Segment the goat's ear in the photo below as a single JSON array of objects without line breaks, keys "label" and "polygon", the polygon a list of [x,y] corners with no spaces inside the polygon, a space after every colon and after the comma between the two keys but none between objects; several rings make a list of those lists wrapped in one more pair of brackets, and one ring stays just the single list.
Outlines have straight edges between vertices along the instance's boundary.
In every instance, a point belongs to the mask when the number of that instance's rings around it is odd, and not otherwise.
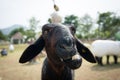
[{"label": "goat's ear", "polygon": [[43,37],[41,36],[36,42],[27,47],[21,56],[19,60],[20,63],[24,63],[28,61],[29,61],[35,57],[41,52],[44,47],[45,43]]},{"label": "goat's ear", "polygon": [[76,39],[76,43],[77,49],[79,53],[83,58],[89,62],[94,63],[96,63],[96,60],[94,56],[88,48],[83,45],[80,41]]}]

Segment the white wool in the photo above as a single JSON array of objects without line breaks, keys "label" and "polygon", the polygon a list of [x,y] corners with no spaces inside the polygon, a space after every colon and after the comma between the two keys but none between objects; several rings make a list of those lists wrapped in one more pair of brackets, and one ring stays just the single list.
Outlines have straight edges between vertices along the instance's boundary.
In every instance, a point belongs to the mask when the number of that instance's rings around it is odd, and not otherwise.
[{"label": "white wool", "polygon": [[105,40],[97,40],[93,42],[91,46],[91,50],[94,55],[100,57],[104,56],[105,55],[120,55],[120,42],[119,41]]}]

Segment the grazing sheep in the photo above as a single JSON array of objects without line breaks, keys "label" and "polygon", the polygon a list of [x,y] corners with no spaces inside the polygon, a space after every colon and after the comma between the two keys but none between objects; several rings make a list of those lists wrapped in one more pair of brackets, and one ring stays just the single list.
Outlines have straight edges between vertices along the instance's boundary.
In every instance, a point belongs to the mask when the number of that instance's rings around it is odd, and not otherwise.
[{"label": "grazing sheep", "polygon": [[94,40],[91,46],[91,50],[92,52],[95,56],[98,63],[98,64],[103,65],[102,61],[102,57],[105,56],[107,56],[107,64],[109,64],[109,56],[112,55],[114,56],[114,63],[117,64],[117,56],[120,55],[120,42],[119,41],[105,40],[96,40],[95,42]]},{"label": "grazing sheep", "polygon": [[88,48],[83,45],[74,35],[75,33],[75,29],[74,27],[69,25],[70,26],[59,24],[47,24],[43,26],[42,30],[42,34],[38,40],[33,44],[28,47],[23,53],[19,61],[20,63],[24,63],[30,60],[40,53],[43,48],[45,47],[46,53],[47,53],[47,57],[44,61],[42,69],[42,75],[41,80],[74,80],[74,69],[76,69],[80,67],[82,62],[82,60],[80,56],[80,54],[83,58],[92,63],[96,63],[96,61],[93,55]]}]

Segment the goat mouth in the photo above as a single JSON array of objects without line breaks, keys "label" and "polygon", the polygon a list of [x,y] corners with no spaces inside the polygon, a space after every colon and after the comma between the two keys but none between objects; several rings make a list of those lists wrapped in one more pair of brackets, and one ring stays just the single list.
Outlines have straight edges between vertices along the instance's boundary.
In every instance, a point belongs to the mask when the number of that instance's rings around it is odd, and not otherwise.
[{"label": "goat mouth", "polygon": [[65,59],[70,59],[72,55],[73,57],[75,55],[77,51],[75,47],[71,46],[69,46],[62,44],[58,43],[56,46],[56,51],[57,55],[62,59],[60,60]]},{"label": "goat mouth", "polygon": [[67,59],[62,59],[61,57],[61,62],[62,60],[65,64],[67,66],[72,69],[76,69],[80,67],[82,62],[82,58],[77,54],[72,57]]},{"label": "goat mouth", "polygon": [[76,49],[75,46],[71,45],[68,46],[63,44],[58,43],[56,46],[56,53],[58,57],[59,57],[61,62],[62,62],[67,66],[72,69],[76,69],[80,67],[82,62],[82,59],[79,54],[78,54]]}]

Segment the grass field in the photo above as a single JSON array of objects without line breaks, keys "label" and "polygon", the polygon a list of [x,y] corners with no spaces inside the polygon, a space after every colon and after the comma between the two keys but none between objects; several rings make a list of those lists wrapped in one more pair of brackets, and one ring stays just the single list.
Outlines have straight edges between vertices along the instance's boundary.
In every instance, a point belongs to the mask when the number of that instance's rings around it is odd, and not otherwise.
[{"label": "grass field", "polygon": [[[24,50],[28,45],[26,44],[23,44],[19,45],[15,45],[15,51],[13,52],[9,52],[8,47],[8,45],[0,45],[0,49],[3,48],[3,47],[7,49],[9,54],[7,55],[9,56],[1,57],[0,55],[0,80],[40,80],[41,74],[42,63],[44,59],[44,57],[41,57],[41,58],[38,64],[31,65],[25,64],[20,64],[18,61],[21,55]],[[119,60],[119,64],[113,64],[113,60],[111,56],[111,64],[109,65],[100,66],[96,64],[92,64],[84,60],[83,61],[82,65],[79,69],[75,70],[75,80],[120,80],[120,57]],[[106,59],[104,57],[104,64]]]}]

